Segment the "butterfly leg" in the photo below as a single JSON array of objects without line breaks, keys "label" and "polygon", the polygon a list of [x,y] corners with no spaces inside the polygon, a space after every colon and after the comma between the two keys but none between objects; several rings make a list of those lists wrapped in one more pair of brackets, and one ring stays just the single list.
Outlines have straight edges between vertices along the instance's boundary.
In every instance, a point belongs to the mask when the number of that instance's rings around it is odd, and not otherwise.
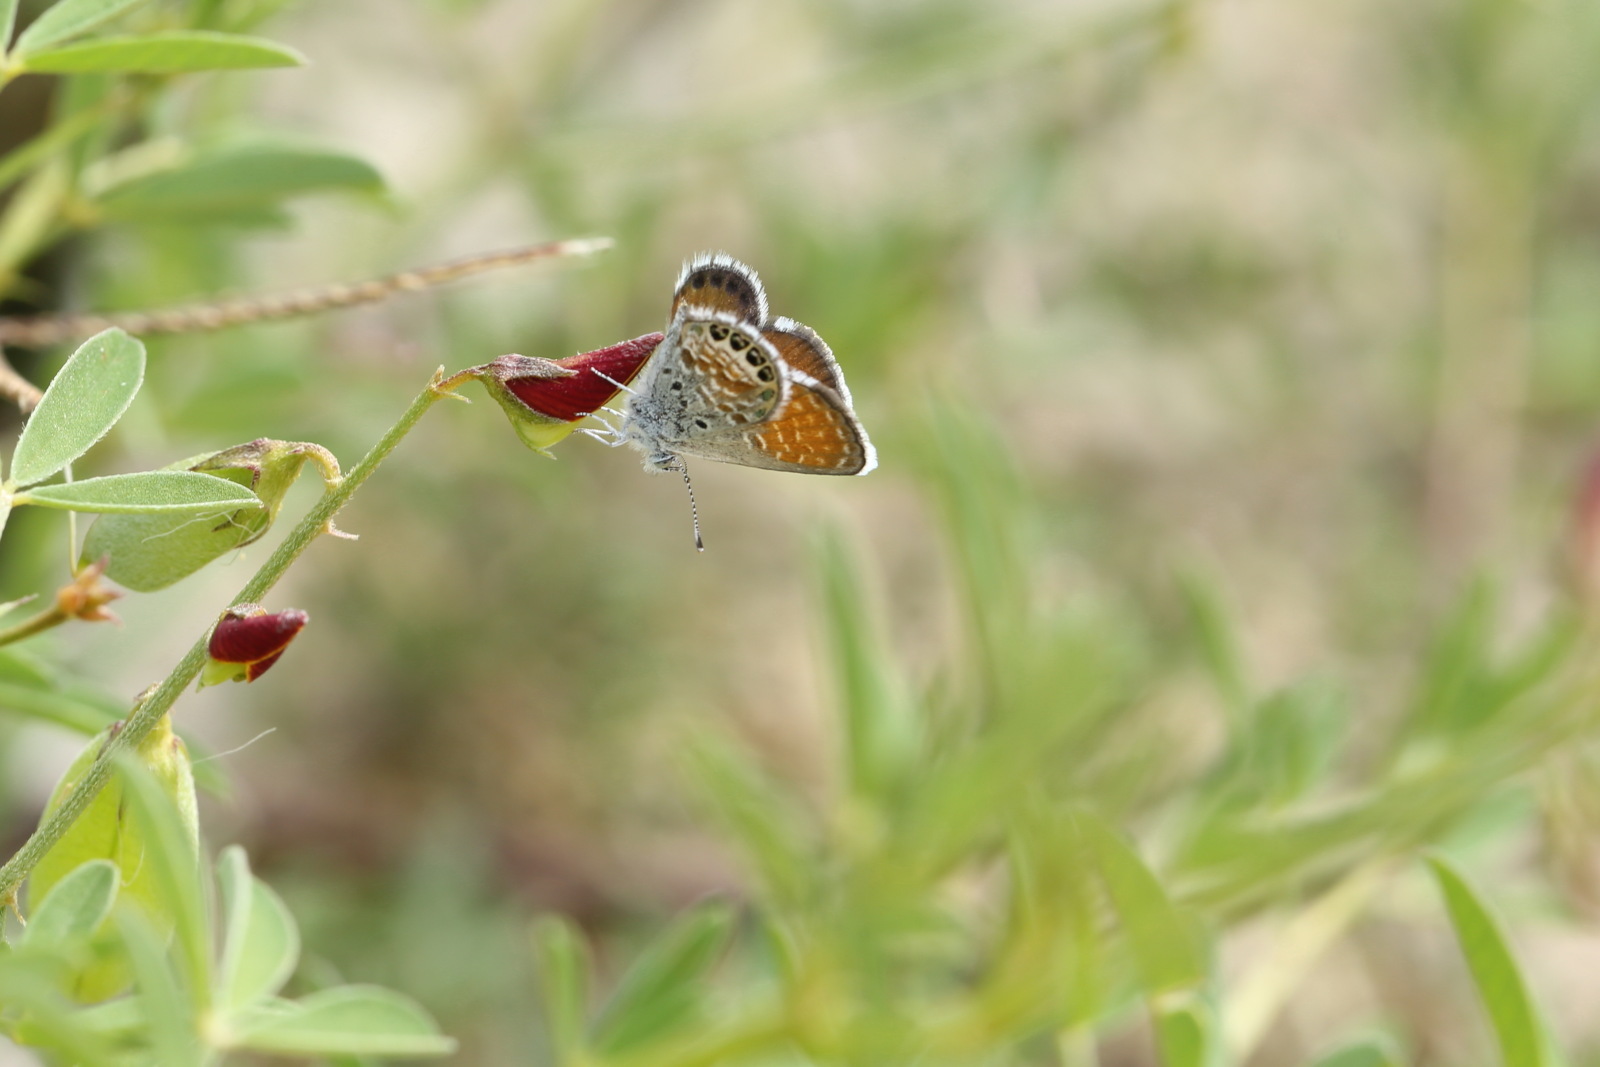
[{"label": "butterfly leg", "polygon": [[625,420],[625,414],[607,407],[588,413],[587,417],[599,422],[602,428],[586,427],[580,428],[580,432],[611,447],[618,447],[626,443],[626,437],[616,420]]}]

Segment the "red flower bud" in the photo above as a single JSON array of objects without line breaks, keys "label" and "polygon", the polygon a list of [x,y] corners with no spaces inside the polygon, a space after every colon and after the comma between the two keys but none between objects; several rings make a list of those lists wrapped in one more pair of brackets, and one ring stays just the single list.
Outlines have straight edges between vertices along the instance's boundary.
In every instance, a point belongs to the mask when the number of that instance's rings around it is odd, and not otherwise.
[{"label": "red flower bud", "polygon": [[516,397],[533,410],[571,423],[601,408],[619,392],[618,382],[625,384],[632,379],[664,337],[661,333],[652,333],[604,348],[554,361],[559,367],[576,373],[562,378],[509,376],[503,379],[505,385]]},{"label": "red flower bud", "polygon": [[212,633],[208,647],[210,659],[200,678],[200,687],[225,681],[254,681],[277,661],[289,644],[309,620],[305,611],[294,609],[271,613],[256,604],[239,604],[225,612]]},{"label": "red flower bud", "polygon": [[515,430],[529,447],[542,452],[571,433],[577,421],[603,407],[640,369],[663,338],[662,333],[655,333],[556,361],[511,354],[465,372],[483,382],[511,419]]}]

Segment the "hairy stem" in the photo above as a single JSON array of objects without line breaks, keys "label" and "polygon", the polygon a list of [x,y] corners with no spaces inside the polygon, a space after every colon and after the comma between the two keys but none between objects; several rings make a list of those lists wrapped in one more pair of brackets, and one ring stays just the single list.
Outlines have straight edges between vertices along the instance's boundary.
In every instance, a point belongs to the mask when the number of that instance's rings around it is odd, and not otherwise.
[{"label": "hairy stem", "polygon": [[0,647],[19,641],[64,623],[70,617],[58,604],[8,628],[0,629]]},{"label": "hairy stem", "polygon": [[[111,737],[77,787],[0,871],[0,910],[13,902],[23,880],[87,807],[108,780],[118,754],[136,747],[167,713],[183,690],[197,677],[206,662],[209,631],[200,638],[164,680],[133,708],[122,729]],[[318,535],[328,531],[335,515],[436,401],[449,394],[440,388],[444,374],[441,367],[429,384],[371,450],[343,479],[333,484],[230,603],[259,603]]]}]

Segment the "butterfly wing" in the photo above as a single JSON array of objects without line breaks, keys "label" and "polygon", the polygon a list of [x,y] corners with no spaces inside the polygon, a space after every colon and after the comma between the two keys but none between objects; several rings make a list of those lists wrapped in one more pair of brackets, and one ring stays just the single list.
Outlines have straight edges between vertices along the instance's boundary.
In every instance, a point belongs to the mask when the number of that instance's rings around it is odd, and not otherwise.
[{"label": "butterfly wing", "polygon": [[738,321],[732,314],[684,304],[645,370],[630,401],[623,433],[654,460],[679,453],[700,454],[696,442],[752,427],[765,420],[787,400],[789,383],[777,352],[752,325]]},{"label": "butterfly wing", "polygon": [[839,475],[866,474],[876,466],[875,450],[846,398],[832,388],[796,371],[791,380],[788,401],[778,412],[744,436],[756,458],[739,461],[751,466],[804,473]]},{"label": "butterfly wing", "polygon": [[767,297],[756,273],[749,267],[725,253],[700,253],[686,262],[677,282],[668,321],[675,321],[683,307],[689,306],[730,315],[737,321],[760,327],[768,321]]},{"label": "butterfly wing", "polygon": [[851,396],[840,368],[829,347],[816,332],[803,324],[786,317],[780,317],[762,328],[762,336],[774,346],[786,365],[831,389],[849,405]]},{"label": "butterfly wing", "polygon": [[848,475],[866,474],[876,466],[875,450],[847,401],[831,388],[801,373],[791,372],[786,403],[767,418],[751,427],[734,427],[688,440],[675,447],[682,453],[756,468],[811,474]]},{"label": "butterfly wing", "polygon": [[760,468],[801,473],[852,475],[866,473],[876,466],[876,453],[855,413],[843,375],[828,346],[813,330],[788,318],[768,321],[767,299],[755,272],[728,255],[701,254],[687,262],[675,288],[668,333],[641,377],[624,426],[625,437],[647,454],[647,466],[663,470],[679,454]]}]

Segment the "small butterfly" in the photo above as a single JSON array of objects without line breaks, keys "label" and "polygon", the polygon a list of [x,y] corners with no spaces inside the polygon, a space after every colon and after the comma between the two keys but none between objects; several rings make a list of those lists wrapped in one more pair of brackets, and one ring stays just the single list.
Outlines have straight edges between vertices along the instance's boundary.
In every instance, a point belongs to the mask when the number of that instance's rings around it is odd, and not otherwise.
[{"label": "small butterfly", "polygon": [[864,475],[876,466],[876,453],[853,409],[843,374],[826,343],[811,329],[787,317],[769,318],[767,297],[755,271],[724,253],[702,253],[687,261],[676,284],[666,333],[632,386],[619,437],[645,454],[646,469],[684,471],[683,455],[772,470],[835,475]]}]

